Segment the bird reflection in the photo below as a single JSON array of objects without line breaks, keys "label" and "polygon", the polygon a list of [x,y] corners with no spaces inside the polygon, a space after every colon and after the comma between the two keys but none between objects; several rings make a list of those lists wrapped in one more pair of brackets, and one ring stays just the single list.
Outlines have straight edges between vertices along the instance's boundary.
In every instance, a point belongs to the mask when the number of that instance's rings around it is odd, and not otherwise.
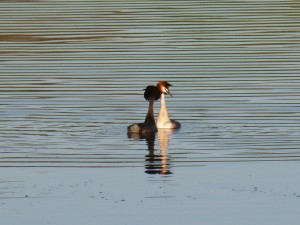
[{"label": "bird reflection", "polygon": [[134,139],[134,140],[145,139],[148,149],[148,153],[150,153],[146,155],[145,173],[150,174],[156,174],[167,175],[172,174],[170,160],[167,153],[168,149],[169,143],[171,136],[175,131],[174,129],[158,129],[157,136],[160,151],[159,154],[155,154],[155,140],[156,136],[155,133],[149,133],[146,135],[142,135],[138,133],[128,133],[128,137]]}]

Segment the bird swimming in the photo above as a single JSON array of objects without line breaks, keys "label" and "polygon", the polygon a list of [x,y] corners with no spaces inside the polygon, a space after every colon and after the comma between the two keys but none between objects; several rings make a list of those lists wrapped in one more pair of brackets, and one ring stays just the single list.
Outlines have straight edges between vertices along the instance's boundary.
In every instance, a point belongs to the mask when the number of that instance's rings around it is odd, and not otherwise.
[{"label": "bird swimming", "polygon": [[148,86],[147,86],[144,93],[144,97],[149,103],[148,107],[148,111],[146,115],[145,120],[143,123],[135,123],[127,127],[127,131],[129,134],[132,133],[137,133],[141,135],[142,136],[148,135],[148,134],[157,132],[157,127],[155,122],[154,113],[154,101],[158,100],[159,99],[161,95],[156,86],[150,85]]},{"label": "bird swimming", "polygon": [[157,83],[156,87],[160,94],[161,102],[160,108],[156,124],[157,129],[158,128],[164,128],[179,129],[181,126],[182,125],[178,122],[169,118],[169,116],[166,105],[165,96],[165,95],[169,94],[172,97],[169,87],[172,86],[171,84],[166,81],[161,81]]}]

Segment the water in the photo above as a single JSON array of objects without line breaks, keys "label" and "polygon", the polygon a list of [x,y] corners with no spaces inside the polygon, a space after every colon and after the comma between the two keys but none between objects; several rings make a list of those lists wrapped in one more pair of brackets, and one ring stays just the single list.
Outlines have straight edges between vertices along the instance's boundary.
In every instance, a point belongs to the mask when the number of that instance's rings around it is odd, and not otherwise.
[{"label": "water", "polygon": [[[163,224],[199,224],[199,220],[205,224],[299,224],[298,212],[300,195],[298,177],[300,153],[299,129],[300,81],[299,3],[295,1],[180,1],[65,1],[1,1],[0,6],[0,99],[0,172],[0,197],[1,217],[6,224],[43,224],[84,224],[88,220],[92,224],[151,224],[159,222]],[[172,91],[174,98],[167,96],[167,104],[171,118],[181,121],[182,129],[174,133],[160,130],[154,139],[140,140],[136,137],[127,138],[126,127],[135,122],[143,122],[148,103],[143,99],[143,88],[160,80],[166,80],[173,84]],[[158,101],[155,106],[156,115],[160,106]]]}]

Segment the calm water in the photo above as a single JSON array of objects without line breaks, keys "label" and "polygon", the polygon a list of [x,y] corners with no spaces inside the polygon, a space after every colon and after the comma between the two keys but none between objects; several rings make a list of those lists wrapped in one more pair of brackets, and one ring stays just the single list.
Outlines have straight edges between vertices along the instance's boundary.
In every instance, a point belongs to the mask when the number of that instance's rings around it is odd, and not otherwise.
[{"label": "calm water", "polygon": [[[43,224],[84,224],[88,220],[92,224],[151,224],[159,222],[163,224],[215,224],[298,224],[300,220],[298,209],[300,205],[299,173],[300,169],[300,97],[300,21],[300,4],[295,1],[73,1],[0,1],[0,172],[0,216],[8,224]],[[160,80],[166,80],[173,84],[172,91],[174,98],[167,97],[167,104],[171,117],[181,122],[183,128],[176,132],[160,130],[153,141],[126,136],[126,127],[135,122],[143,122],[147,109],[147,103],[143,98],[143,88]],[[155,106],[156,115],[160,106],[158,101]]]}]

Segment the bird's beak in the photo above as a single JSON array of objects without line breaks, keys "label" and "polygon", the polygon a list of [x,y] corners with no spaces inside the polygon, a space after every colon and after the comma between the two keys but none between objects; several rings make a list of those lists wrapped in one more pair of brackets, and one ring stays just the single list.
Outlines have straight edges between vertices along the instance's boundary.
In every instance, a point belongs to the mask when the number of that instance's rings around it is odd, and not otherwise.
[{"label": "bird's beak", "polygon": [[[171,97],[173,97],[172,93],[170,91],[168,87],[168,92]],[[174,85],[169,84],[170,87]]]},{"label": "bird's beak", "polygon": [[170,91],[169,88],[165,87],[163,87],[163,91],[167,94],[169,94],[172,98],[173,96]]}]

